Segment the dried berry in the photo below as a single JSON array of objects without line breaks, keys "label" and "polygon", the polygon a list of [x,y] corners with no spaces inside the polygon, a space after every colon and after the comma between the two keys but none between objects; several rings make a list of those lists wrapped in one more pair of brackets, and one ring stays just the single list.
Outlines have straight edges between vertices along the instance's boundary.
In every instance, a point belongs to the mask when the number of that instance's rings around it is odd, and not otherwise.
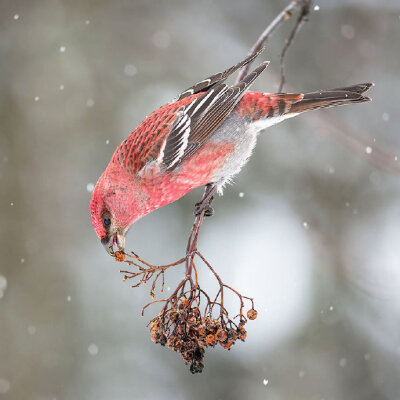
[{"label": "dried berry", "polygon": [[258,314],[256,310],[254,309],[250,309],[247,313],[247,315],[248,319],[253,320],[255,320],[256,319]]},{"label": "dried berry", "polygon": [[[242,296],[235,290],[226,285],[217,277],[221,289],[216,296],[210,296],[199,286],[196,273],[191,276],[187,275],[167,299],[161,300],[164,304],[157,317],[153,318],[149,326],[151,340],[156,343],[169,348],[180,354],[192,373],[202,372],[204,365],[204,359],[205,349],[219,345],[228,351],[238,339],[245,341],[247,333],[244,327],[248,320],[256,318],[257,314],[254,308],[252,299]],[[150,294],[153,298],[158,287],[162,292],[164,285],[164,273],[170,266],[185,262],[181,261],[167,266],[154,266],[141,260],[136,254],[131,255],[118,251],[115,255],[117,260],[123,261],[138,268],[136,272],[122,270],[125,281],[136,278],[140,281],[133,285],[133,288],[152,281]],[[235,323],[229,316],[228,311],[224,305],[223,289],[230,290],[239,297],[242,305],[239,311],[239,323]],[[243,304],[246,299],[251,302],[251,308],[247,313],[247,319],[243,312]],[[143,310],[155,302],[153,301],[146,305]],[[155,285],[160,277],[161,285]],[[133,261],[124,258],[130,256]],[[208,265],[206,261],[202,258],[204,262]],[[211,271],[215,273],[210,266]]]},{"label": "dried berry", "polygon": [[205,365],[198,361],[193,361],[190,366],[190,372],[193,374],[197,373],[201,373]]},{"label": "dried berry", "polygon": [[225,343],[221,343],[221,345],[224,349],[229,350],[230,350],[231,346],[235,343],[233,342],[229,341]]},{"label": "dried berry", "polygon": [[114,255],[116,260],[116,261],[121,262],[125,261],[126,256],[124,252],[120,251],[116,251]]},{"label": "dried berry", "polygon": [[227,339],[228,337],[227,332],[223,330],[219,330],[219,332],[217,332],[217,337],[220,343],[224,343]]},{"label": "dried berry", "polygon": [[206,338],[207,344],[211,346],[216,346],[214,345],[218,342],[217,341],[216,335],[210,334],[208,334]]},{"label": "dried berry", "polygon": [[238,333],[238,338],[239,336],[240,340],[245,341],[246,337],[247,337],[247,333],[243,326],[241,325],[240,324],[237,331]]}]

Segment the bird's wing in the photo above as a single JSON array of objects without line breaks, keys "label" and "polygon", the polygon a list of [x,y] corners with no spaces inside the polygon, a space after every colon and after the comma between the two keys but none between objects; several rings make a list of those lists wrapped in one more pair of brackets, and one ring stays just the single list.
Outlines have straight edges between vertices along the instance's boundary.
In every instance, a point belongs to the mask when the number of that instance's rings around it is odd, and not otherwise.
[{"label": "bird's wing", "polygon": [[[268,62],[263,62],[260,66],[250,73],[240,82],[230,87],[224,83],[216,83],[210,86],[206,92],[178,111],[178,118],[176,119],[168,136],[160,151],[158,159],[161,164],[169,171],[173,170],[198,149],[222,123],[228,116],[249,87],[268,65]],[[240,67],[235,66],[233,71]]]},{"label": "bird's wing", "polygon": [[157,160],[163,169],[170,171],[176,168],[199,147],[205,142],[227,117],[242,97],[251,84],[267,66],[268,62],[263,63],[236,85],[230,86],[223,83],[230,75],[255,58],[261,51],[249,57],[228,69],[196,84],[181,94],[176,101],[167,104],[154,112],[141,123],[129,137],[122,142],[115,152],[112,161],[122,165],[133,174],[137,174],[147,164],[152,161]]},{"label": "bird's wing", "polygon": [[177,101],[179,101],[187,97],[197,93],[204,92],[210,89],[218,84],[223,83],[228,77],[241,68],[245,65],[253,61],[265,48],[261,48],[259,51],[249,56],[242,61],[231,67],[222,72],[213,75],[199,82],[187,89],[178,96]]}]

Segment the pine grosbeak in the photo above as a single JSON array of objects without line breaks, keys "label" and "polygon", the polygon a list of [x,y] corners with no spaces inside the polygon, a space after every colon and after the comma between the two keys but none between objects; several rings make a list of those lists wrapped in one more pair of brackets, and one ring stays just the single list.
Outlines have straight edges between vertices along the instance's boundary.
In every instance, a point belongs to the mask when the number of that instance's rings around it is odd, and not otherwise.
[{"label": "pine grosbeak", "polygon": [[238,173],[249,158],[255,145],[258,134],[267,127],[306,111],[326,107],[365,102],[371,100],[361,94],[371,87],[371,82],[347,87],[301,94],[267,93],[248,91],[249,87],[267,66],[269,62],[264,62],[238,83],[230,87],[224,82],[230,75],[255,58],[257,53],[223,72],[214,75],[196,84],[171,101],[150,114],[117,148],[108,166],[99,179],[92,195],[90,209],[93,225],[97,235],[111,256],[118,250],[123,251],[126,232],[134,222],[152,211],[177,200],[196,187],[214,182],[220,190],[234,175]]}]

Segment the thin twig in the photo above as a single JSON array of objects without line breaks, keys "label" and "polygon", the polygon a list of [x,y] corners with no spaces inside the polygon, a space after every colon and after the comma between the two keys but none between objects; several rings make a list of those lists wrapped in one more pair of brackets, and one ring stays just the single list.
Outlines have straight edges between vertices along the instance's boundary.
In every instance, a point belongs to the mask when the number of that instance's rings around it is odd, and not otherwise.
[{"label": "thin twig", "polygon": [[287,39],[284,47],[282,50],[280,58],[280,64],[281,78],[279,87],[278,92],[282,92],[284,84],[286,80],[284,68],[285,68],[285,64],[284,64],[286,53],[293,41],[297,34],[300,30],[304,23],[308,20],[308,16],[310,12],[311,2],[310,0],[303,0],[301,6],[301,7],[297,21],[290,34],[288,39]]},{"label": "thin twig", "polygon": [[[256,53],[261,49],[263,45],[276,29],[285,21],[291,18],[293,12],[296,8],[301,7],[301,14],[305,7],[310,4],[311,0],[293,0],[282,10],[268,26],[263,32],[257,40],[251,49],[248,55],[252,55]],[[241,68],[236,79],[236,83],[240,82],[246,76],[251,65],[251,62]]]},{"label": "thin twig", "polygon": [[204,218],[205,214],[209,207],[212,201],[217,188],[216,184],[207,184],[201,201],[196,205],[196,209],[199,208],[200,212],[196,213],[195,220],[193,224],[192,229],[190,233],[187,245],[186,254],[186,271],[187,275],[191,276],[193,262],[197,245],[198,238],[199,234]]}]

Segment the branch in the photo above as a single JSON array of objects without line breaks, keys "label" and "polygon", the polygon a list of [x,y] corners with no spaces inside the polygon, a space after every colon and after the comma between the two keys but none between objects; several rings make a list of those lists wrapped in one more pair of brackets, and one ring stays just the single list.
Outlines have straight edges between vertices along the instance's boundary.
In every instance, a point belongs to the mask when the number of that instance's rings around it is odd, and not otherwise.
[{"label": "branch", "polygon": [[290,34],[281,53],[280,59],[280,63],[281,79],[279,87],[278,92],[282,92],[284,84],[286,80],[284,69],[285,65],[284,64],[286,53],[293,41],[297,34],[300,30],[304,23],[308,20],[308,16],[310,12],[311,1],[303,1],[301,7],[299,15],[295,25]]},{"label": "branch", "polygon": [[[241,295],[238,291],[224,283],[214,269],[197,248],[199,233],[205,217],[213,215],[213,210],[211,206],[217,186],[214,182],[206,185],[202,199],[195,207],[195,218],[188,239],[185,256],[176,262],[167,265],[155,266],[143,260],[135,253],[128,254],[121,251],[114,253],[117,261],[126,263],[130,266],[136,268],[134,271],[120,270],[124,275],[124,280],[134,281],[132,287],[137,287],[151,282],[150,295],[154,299],[157,282],[160,282],[160,292],[163,293],[166,271],[170,268],[185,264],[185,275],[170,296],[166,299],[154,300],[144,306],[142,310],[142,317],[146,308],[154,304],[164,304],[157,315],[149,322],[151,337],[154,342],[170,348],[181,354],[185,362],[190,364],[190,371],[194,373],[202,371],[205,348],[219,344],[224,348],[229,350],[238,339],[244,341],[247,335],[244,327],[248,320],[254,320],[257,316],[257,312],[254,308],[254,299]],[[282,85],[284,81],[283,65],[285,54],[307,17],[311,0],[294,0],[276,17],[259,38],[253,47],[250,54],[257,53],[271,34],[283,21],[291,18],[293,10],[299,8],[299,16],[294,28],[284,46],[281,57]],[[219,288],[216,295],[212,297],[200,288],[195,260],[200,260],[211,272],[217,281]],[[236,324],[230,317],[224,303],[226,293],[237,296],[240,303],[239,312],[234,318],[240,319]],[[246,64],[239,73],[238,81],[242,80],[247,73],[250,64]],[[251,308],[244,314],[245,301],[251,304]],[[199,307],[206,302],[203,315]]]},{"label": "branch", "polygon": [[[281,66],[286,52],[303,24],[305,22],[310,11],[311,0],[293,0],[288,6],[283,9],[264,31],[260,36],[251,49],[249,55],[253,55],[257,53],[272,34],[283,22],[291,18],[294,10],[300,7],[300,14],[295,26],[281,54]],[[242,67],[239,73],[235,83],[239,83],[246,76],[251,65],[251,62]],[[284,79],[282,75],[281,84]],[[281,69],[283,74],[283,68]]]}]

